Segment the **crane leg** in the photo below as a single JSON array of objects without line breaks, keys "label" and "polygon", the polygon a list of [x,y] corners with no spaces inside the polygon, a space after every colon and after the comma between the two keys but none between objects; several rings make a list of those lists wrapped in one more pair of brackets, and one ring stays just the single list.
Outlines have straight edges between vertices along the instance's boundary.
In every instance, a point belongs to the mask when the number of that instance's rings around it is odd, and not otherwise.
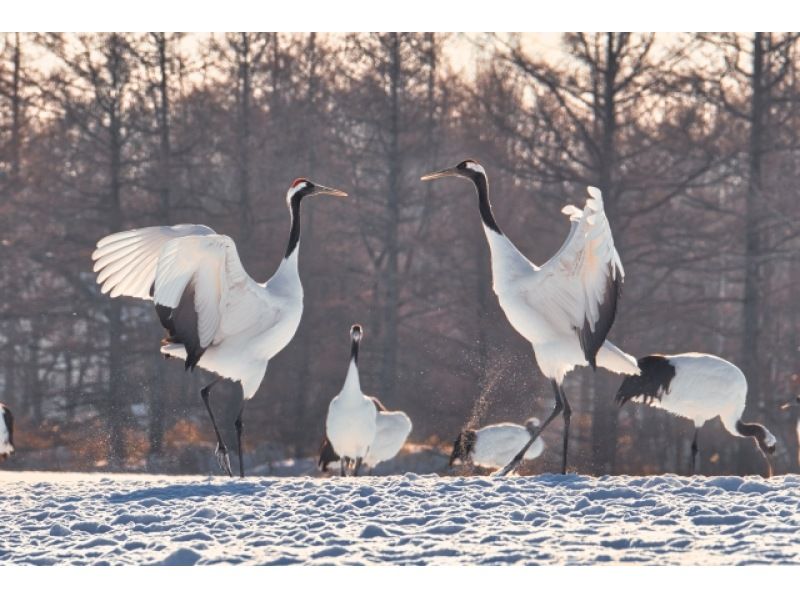
[{"label": "crane leg", "polygon": [[690,475],[695,475],[697,463],[698,445],[698,437],[699,429],[695,427],[695,431],[691,447],[691,471]]},{"label": "crane leg", "polygon": [[532,434],[530,438],[523,448],[517,453],[510,463],[494,475],[500,476],[504,476],[517,468],[521,462],[529,448],[536,440],[550,423],[554,419],[564,410],[564,405],[560,388],[557,382],[553,379],[552,384],[555,395],[555,407],[550,415],[536,432]]},{"label": "crane leg", "polygon": [[340,460],[340,474],[341,478],[346,476],[345,463],[345,457],[341,457]]},{"label": "crane leg", "polygon": [[769,454],[762,451],[762,453],[766,461],[767,467],[767,472],[765,478],[768,479],[772,477],[774,472],[773,471],[773,467],[771,459]]},{"label": "crane leg", "polygon": [[564,422],[563,439],[562,468],[561,474],[566,474],[567,470],[568,447],[571,412],[571,408],[565,395],[562,388],[558,386],[556,391],[560,394],[563,404],[563,409],[562,414]]},{"label": "crane leg", "polygon": [[227,448],[221,436],[209,403],[210,391],[213,386],[218,383],[220,379],[217,379],[201,389],[201,397],[205,405],[211,420],[218,442],[215,453],[220,468],[232,478],[232,472]]},{"label": "crane leg", "polygon": [[357,477],[359,475],[359,471],[361,467],[363,459],[359,457],[355,460],[354,471],[353,475]]},{"label": "crane leg", "polygon": [[242,438],[243,426],[242,415],[247,401],[243,400],[242,404],[235,423],[235,427],[237,434],[238,453],[240,473],[240,478],[244,478],[243,449]]}]

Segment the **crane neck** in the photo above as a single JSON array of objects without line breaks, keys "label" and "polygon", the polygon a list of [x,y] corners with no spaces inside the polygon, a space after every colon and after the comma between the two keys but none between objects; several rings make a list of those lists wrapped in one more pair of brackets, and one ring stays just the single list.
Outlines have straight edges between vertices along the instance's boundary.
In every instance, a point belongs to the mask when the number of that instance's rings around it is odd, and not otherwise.
[{"label": "crane neck", "polygon": [[484,231],[490,250],[492,265],[492,271],[494,287],[496,292],[517,277],[529,274],[533,265],[504,234],[496,223],[489,198],[487,177],[482,173],[477,173],[472,178],[478,194],[480,213]]},{"label": "crane neck", "polygon": [[299,249],[300,233],[300,208],[302,197],[297,195],[296,195],[290,199],[290,211],[291,225],[289,238],[285,255],[284,257],[288,260]]},{"label": "crane neck", "polygon": [[360,384],[360,379],[357,362],[357,358],[351,356],[351,358],[346,377],[340,395],[345,400],[363,400],[363,395]]},{"label": "crane neck", "polygon": [[291,216],[291,227],[286,252],[273,277],[265,283],[271,291],[282,295],[293,296],[302,298],[302,287],[300,279],[298,263],[300,228],[300,198],[292,198],[289,204]]},{"label": "crane neck", "polygon": [[478,196],[480,216],[485,227],[500,235],[504,235],[495,221],[489,197],[487,176],[481,173],[476,173],[472,180],[476,188]]}]

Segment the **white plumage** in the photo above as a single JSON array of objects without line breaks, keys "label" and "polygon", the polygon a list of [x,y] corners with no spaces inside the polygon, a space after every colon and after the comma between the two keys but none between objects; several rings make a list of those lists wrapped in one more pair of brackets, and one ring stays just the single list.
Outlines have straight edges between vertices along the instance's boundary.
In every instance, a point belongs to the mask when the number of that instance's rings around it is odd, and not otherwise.
[{"label": "white plumage", "polygon": [[9,408],[0,402],[0,460],[4,460],[15,453],[15,448],[13,444],[13,417]]},{"label": "white plumage", "polygon": [[359,343],[362,335],[361,327],[355,324],[351,330],[351,357],[346,378],[341,391],[330,403],[326,420],[326,434],[334,450],[343,461],[343,471],[350,460],[356,463],[354,471],[356,475],[374,440],[377,428],[376,419],[377,410],[372,398],[364,395],[361,389],[357,363]]},{"label": "white plumage", "polygon": [[404,445],[412,430],[412,423],[409,417],[402,411],[377,411],[376,416],[376,434],[364,460],[365,465],[371,468],[382,462],[387,461],[395,457]]},{"label": "white plumage", "polygon": [[[268,361],[288,344],[299,325],[303,307],[303,293],[298,271],[296,251],[282,261],[275,275],[265,283],[258,284],[244,271],[233,240],[229,236],[215,234],[209,227],[194,225],[179,225],[171,227],[154,227],[123,232],[100,239],[93,255],[101,289],[114,297],[122,295],[147,299],[170,310],[178,310],[182,298],[192,296],[192,304],[187,306],[187,323],[197,329],[175,331],[171,337],[187,342],[169,342],[161,348],[162,353],[185,360],[190,357],[187,353],[200,353],[195,365],[242,384],[244,399],[252,398],[264,377]],[[152,286],[153,296],[148,295]]]},{"label": "white plumage", "polygon": [[730,434],[741,437],[752,437],[765,455],[774,451],[777,439],[762,425],[743,422],[742,417],[746,407],[747,381],[742,371],[735,365],[717,356],[701,353],[685,353],[673,355],[649,355],[639,360],[640,374],[626,377],[616,395],[616,401],[620,406],[629,400],[646,403],[692,421],[697,429],[692,447],[692,469],[697,451],[697,430],[707,421],[719,417],[723,425]]},{"label": "white plumage", "polygon": [[[494,291],[504,312],[512,326],[531,343],[540,369],[554,384],[556,407],[541,429],[546,427],[559,412],[563,414],[565,427],[562,472],[566,472],[566,461],[570,408],[561,386],[565,375],[577,366],[599,366],[616,373],[633,374],[638,373],[637,361],[605,339],[615,319],[617,302],[625,273],[613,241],[600,190],[594,187],[587,188],[589,196],[583,209],[568,204],[562,211],[570,218],[571,227],[566,239],[556,254],[542,266],[537,266],[527,259],[501,231],[494,218],[489,200],[487,176],[482,166],[473,160],[465,160],[453,168],[425,175],[421,180],[430,180],[447,176],[457,176],[471,180],[476,187],[483,226],[490,250]],[[524,455],[521,450],[500,474],[506,474],[517,466]]]},{"label": "white plumage", "polygon": [[[486,426],[477,430],[465,432],[456,440],[451,458],[451,464],[456,460],[468,461],[477,466],[489,469],[498,469],[506,466],[526,444],[540,424],[536,418],[531,418],[526,426],[510,423],[500,423]],[[541,438],[537,438],[524,454],[523,460],[532,460],[541,455],[544,449],[544,444]]]},{"label": "white plumage", "polygon": [[[412,423],[409,417],[402,411],[388,411],[382,403],[374,397],[366,397],[373,401],[376,408],[376,430],[375,435],[363,462],[368,467],[373,468],[382,462],[387,461],[395,457],[403,447],[412,429]],[[321,471],[326,472],[330,466],[338,463],[341,469],[340,457],[333,448],[327,434],[320,448],[318,464]]]},{"label": "white plumage", "polygon": [[[612,287],[622,282],[624,273],[603,208],[602,196],[598,189],[589,186],[589,194],[584,211],[570,205],[562,211],[570,216],[571,227],[568,236],[556,254],[541,267],[536,266],[521,254],[507,237],[484,224],[484,229],[492,254],[493,287],[500,304],[513,327],[532,344],[540,370],[549,378],[561,383],[566,374],[576,367],[588,365],[587,344],[597,344],[595,355],[589,355],[598,365],[614,372],[631,374],[637,372],[636,360],[606,340],[595,338],[602,328],[610,328],[611,313],[602,313],[604,302],[612,301],[615,305],[617,290]],[[586,339],[582,344],[581,335],[583,329]]]},{"label": "white plumage", "polygon": [[[285,347],[294,336],[303,312],[303,291],[298,270],[298,253],[300,230],[300,203],[303,197],[322,194],[344,196],[344,192],[322,186],[303,179],[296,179],[285,197],[291,213],[291,228],[286,253],[274,275],[264,283],[256,283],[244,270],[231,237],[217,234],[208,226],[189,224],[150,227],[112,234],[100,240],[92,256],[100,290],[112,297],[125,296],[154,301],[160,319],[168,334],[160,351],[168,356],[184,359],[187,370],[196,366],[241,384],[245,401],[253,397],[263,380],[269,360]],[[211,416],[218,442],[217,453],[222,467],[230,473],[227,451],[208,405],[209,385],[201,393]],[[241,460],[241,412],[236,424],[240,448],[240,472],[244,475]]]}]

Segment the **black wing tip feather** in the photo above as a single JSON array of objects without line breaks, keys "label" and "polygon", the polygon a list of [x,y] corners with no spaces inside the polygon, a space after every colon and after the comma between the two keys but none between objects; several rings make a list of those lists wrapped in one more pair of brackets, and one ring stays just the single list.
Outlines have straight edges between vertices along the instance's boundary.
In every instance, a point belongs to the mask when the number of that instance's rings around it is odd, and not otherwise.
[{"label": "black wing tip feather", "polygon": [[194,286],[191,281],[186,287],[176,308],[172,308],[159,304],[155,304],[157,314],[162,325],[168,333],[163,342],[182,344],[186,351],[187,357],[184,364],[185,370],[193,370],[206,350],[201,346],[198,329],[198,317],[195,307],[195,297]]},{"label": "black wing tip feather", "polygon": [[599,307],[599,315],[593,331],[588,319],[584,321],[582,328],[576,330],[585,358],[594,371],[597,367],[596,360],[597,353],[604,343],[616,317],[617,305],[622,293],[623,282],[617,273],[607,275],[603,300]]},{"label": "black wing tip feather", "polygon": [[615,403],[621,408],[628,401],[637,397],[642,397],[643,401],[648,404],[661,399],[665,393],[669,392],[670,386],[676,372],[674,365],[664,355],[649,355],[638,359],[637,365],[642,373],[635,375],[626,376],[615,396]]},{"label": "black wing tip feather", "polygon": [[322,472],[326,472],[329,464],[340,460],[339,455],[335,452],[329,439],[326,434],[320,447],[318,466]]}]

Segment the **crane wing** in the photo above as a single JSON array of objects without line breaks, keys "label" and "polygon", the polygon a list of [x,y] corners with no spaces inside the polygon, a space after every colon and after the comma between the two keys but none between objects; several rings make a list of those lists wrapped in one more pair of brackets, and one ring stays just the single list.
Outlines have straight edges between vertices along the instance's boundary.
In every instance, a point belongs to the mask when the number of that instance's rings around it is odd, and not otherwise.
[{"label": "crane wing", "polygon": [[112,234],[99,240],[92,255],[93,271],[97,273],[97,281],[101,286],[101,292],[109,293],[111,297],[125,296],[146,299],[151,299],[158,258],[165,244],[174,239],[189,236],[204,236],[216,234],[213,230],[207,226],[191,224],[181,224],[174,226],[161,226],[136,229]]},{"label": "crane wing", "polygon": [[165,244],[158,259],[153,288],[153,298],[161,321],[170,334],[168,341],[183,344],[187,353],[186,368],[194,367],[206,349],[216,340],[225,335],[231,335],[250,328],[261,328],[272,325],[277,314],[273,308],[270,315],[263,313],[264,302],[260,293],[253,292],[258,286],[244,270],[232,238],[214,234],[205,236],[186,236],[173,239]]},{"label": "crane wing", "polygon": [[622,264],[615,247],[610,227],[605,214],[601,192],[598,188],[588,187],[589,197],[583,210],[571,205],[566,206],[562,211],[570,217],[571,229],[563,245],[553,257],[543,265],[534,278],[527,295],[530,303],[540,309],[544,306],[545,312],[565,315],[578,337],[586,359],[592,367],[596,367],[596,354],[603,344],[615,318],[618,298],[621,292],[624,275]]}]

